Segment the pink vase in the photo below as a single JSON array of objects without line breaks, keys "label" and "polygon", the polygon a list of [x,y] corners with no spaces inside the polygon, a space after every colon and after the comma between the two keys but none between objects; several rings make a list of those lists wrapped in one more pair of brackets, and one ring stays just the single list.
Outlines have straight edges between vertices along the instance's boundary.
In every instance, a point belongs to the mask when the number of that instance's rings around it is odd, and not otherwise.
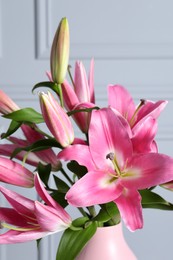
[{"label": "pink vase", "polygon": [[95,234],[83,249],[76,259],[77,260],[137,260],[137,259],[127,244],[124,238],[122,230],[122,226],[121,223],[119,224],[114,226],[106,227],[102,227],[98,228]]}]

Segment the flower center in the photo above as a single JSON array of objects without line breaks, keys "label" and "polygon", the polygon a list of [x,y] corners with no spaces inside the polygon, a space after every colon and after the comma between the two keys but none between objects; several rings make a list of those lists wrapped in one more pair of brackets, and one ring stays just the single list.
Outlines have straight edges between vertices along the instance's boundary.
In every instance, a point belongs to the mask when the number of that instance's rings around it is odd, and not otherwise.
[{"label": "flower center", "polygon": [[109,174],[113,176],[113,181],[115,177],[116,180],[116,178],[121,176],[121,171],[118,164],[115,154],[112,152],[106,155],[106,159],[110,159],[114,167],[115,173],[116,171],[116,176],[111,174]]}]

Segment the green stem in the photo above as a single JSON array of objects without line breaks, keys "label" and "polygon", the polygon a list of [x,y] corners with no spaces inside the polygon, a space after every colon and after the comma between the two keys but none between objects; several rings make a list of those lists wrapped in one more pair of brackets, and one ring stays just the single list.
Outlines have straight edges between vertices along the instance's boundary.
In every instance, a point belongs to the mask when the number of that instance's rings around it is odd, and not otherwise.
[{"label": "green stem", "polygon": [[63,97],[61,84],[58,84],[59,94],[60,102],[62,109],[64,106]]},{"label": "green stem", "polygon": [[74,183],[67,174],[62,167],[60,170],[64,177],[68,180],[71,185],[75,184]]},{"label": "green stem", "polygon": [[50,139],[52,139],[52,136],[49,135],[41,130],[40,130],[35,124],[32,128],[39,133],[45,136]]},{"label": "green stem", "polygon": [[70,69],[71,67],[72,66],[68,65],[68,70],[67,68],[69,76],[71,81],[74,88],[75,90],[75,84],[72,76],[71,73]]},{"label": "green stem", "polygon": [[88,217],[87,213],[85,212],[83,208],[77,208],[84,217]]},{"label": "green stem", "polygon": [[95,217],[96,215],[95,207],[93,206],[89,206],[91,207],[87,207],[87,208],[89,212],[92,217]]}]

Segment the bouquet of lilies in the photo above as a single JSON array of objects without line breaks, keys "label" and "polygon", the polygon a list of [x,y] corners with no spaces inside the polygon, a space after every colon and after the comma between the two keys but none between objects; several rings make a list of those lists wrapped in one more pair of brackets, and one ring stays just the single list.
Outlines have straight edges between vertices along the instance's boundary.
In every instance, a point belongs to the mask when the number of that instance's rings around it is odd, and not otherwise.
[{"label": "bouquet of lilies", "polygon": [[[82,62],[76,61],[73,77],[70,71],[69,60],[69,30],[67,18],[62,18],[53,41],[50,60],[51,72],[47,73],[49,81],[37,83],[33,88],[46,87],[51,90],[47,92],[38,92],[41,113],[31,108],[21,108],[1,90],[0,95],[0,112],[4,118],[10,119],[10,123],[6,132],[1,134],[2,143],[0,143],[0,181],[13,185],[28,188],[33,188],[38,199],[33,200],[11,190],[4,186],[0,186],[0,191],[11,206],[7,207],[0,207],[0,215],[1,227],[6,229],[0,235],[0,244],[7,244],[25,242],[32,240],[37,240],[60,231],[64,231],[57,252],[57,259],[74,259],[94,234],[98,227],[116,225],[122,220],[131,231],[142,228],[143,224],[142,208],[155,208],[169,210],[173,210],[173,205],[153,190],[157,186],[173,190],[173,158],[164,154],[160,154],[155,139],[157,128],[157,119],[168,102],[161,100],[154,102],[142,99],[136,107],[130,93],[121,85],[109,85],[107,89],[108,93],[108,107],[101,108],[96,105],[94,91],[94,63],[92,59],[88,78]],[[73,220],[68,212],[68,204],[78,209],[80,214],[79,218]],[[80,136],[76,137],[72,120],[82,132]],[[23,138],[16,137],[18,132],[22,132]],[[65,79],[68,71],[70,82]]]}]

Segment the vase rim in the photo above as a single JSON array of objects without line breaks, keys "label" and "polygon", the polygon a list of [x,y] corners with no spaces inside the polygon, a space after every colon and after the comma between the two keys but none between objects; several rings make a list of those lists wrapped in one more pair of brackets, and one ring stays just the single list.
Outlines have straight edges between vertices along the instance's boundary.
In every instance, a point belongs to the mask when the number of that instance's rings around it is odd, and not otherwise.
[{"label": "vase rim", "polygon": [[119,223],[111,226],[109,226],[97,227],[97,229],[108,229],[116,228],[120,227],[118,228],[122,227],[122,225],[121,220]]}]

